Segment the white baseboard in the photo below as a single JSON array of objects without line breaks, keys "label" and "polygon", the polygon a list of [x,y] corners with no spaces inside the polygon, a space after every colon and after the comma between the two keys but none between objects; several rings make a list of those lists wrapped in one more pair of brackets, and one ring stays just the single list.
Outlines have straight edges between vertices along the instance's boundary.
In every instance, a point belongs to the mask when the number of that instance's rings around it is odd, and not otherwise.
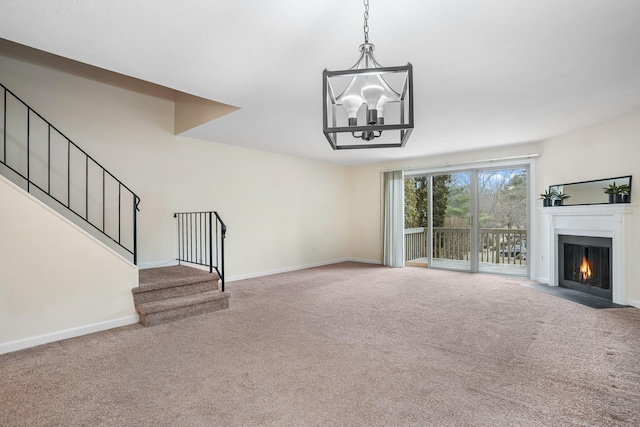
[{"label": "white baseboard", "polygon": [[134,324],[139,322],[139,315],[133,315],[108,321],[91,324],[35,336],[18,340],[0,343],[0,354],[8,353],[44,344],[98,332],[123,326]]},{"label": "white baseboard", "polygon": [[381,260],[365,259],[353,258],[349,258],[345,261],[364,263],[371,264],[382,265],[382,261]]},{"label": "white baseboard", "polygon": [[178,261],[174,259],[170,259],[172,260],[159,261],[155,262],[143,263],[139,263],[138,266],[139,269],[146,269],[162,267],[175,266],[179,265]]},{"label": "white baseboard", "polygon": [[549,279],[545,277],[538,277],[534,279],[534,280],[539,283],[546,284],[548,285],[549,283]]},{"label": "white baseboard", "polygon": [[232,276],[225,278],[225,282],[229,282],[254,278],[276,274],[278,274],[311,268],[346,262],[357,262],[375,264],[381,264],[380,260],[372,260],[348,258],[341,258],[337,259],[307,264],[262,271],[258,272]]}]

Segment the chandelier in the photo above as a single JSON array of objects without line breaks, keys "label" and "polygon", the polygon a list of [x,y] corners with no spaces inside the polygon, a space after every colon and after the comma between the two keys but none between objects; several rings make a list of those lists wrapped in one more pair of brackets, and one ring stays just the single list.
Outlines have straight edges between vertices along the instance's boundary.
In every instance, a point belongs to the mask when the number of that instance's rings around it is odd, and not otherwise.
[{"label": "chandelier", "polygon": [[369,42],[368,28],[369,8],[369,0],[364,0],[365,11],[364,16],[364,43],[359,47],[360,57],[354,66],[347,70],[333,71],[323,70],[323,132],[333,150],[401,147],[405,145],[414,127],[413,116],[413,94],[412,65],[383,67],[375,59],[373,53],[375,46]]}]

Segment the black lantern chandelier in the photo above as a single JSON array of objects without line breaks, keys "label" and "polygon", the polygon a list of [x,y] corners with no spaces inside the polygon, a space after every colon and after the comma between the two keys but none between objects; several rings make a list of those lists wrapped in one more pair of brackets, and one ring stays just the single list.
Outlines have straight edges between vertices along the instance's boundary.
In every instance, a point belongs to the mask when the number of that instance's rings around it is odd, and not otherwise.
[{"label": "black lantern chandelier", "polygon": [[354,66],[347,70],[335,71],[323,70],[323,131],[333,150],[346,149],[358,149],[400,147],[405,145],[414,126],[413,119],[413,92],[412,65],[387,67],[382,67],[375,59],[373,53],[375,46],[369,42],[368,32],[369,0],[364,0],[365,11],[364,16],[364,44],[360,45],[360,57]]}]

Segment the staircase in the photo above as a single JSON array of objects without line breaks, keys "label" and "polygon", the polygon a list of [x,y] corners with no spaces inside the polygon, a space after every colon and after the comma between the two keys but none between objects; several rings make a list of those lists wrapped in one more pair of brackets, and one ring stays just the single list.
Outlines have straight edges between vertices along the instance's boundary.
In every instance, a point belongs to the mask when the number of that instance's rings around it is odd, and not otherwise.
[{"label": "staircase", "polygon": [[230,293],[218,290],[218,282],[220,278],[216,272],[211,273],[182,265],[176,266],[139,270],[139,287],[132,289],[135,306],[140,318],[140,323],[144,326],[153,326],[185,318],[228,308]]},{"label": "staircase", "polygon": [[140,199],[133,191],[20,98],[0,83],[0,167],[0,174],[68,219],[132,263],[137,265],[137,213],[139,209]]},{"label": "staircase", "polygon": [[[122,319],[115,317],[131,310],[130,301],[124,302],[120,292],[127,292],[133,284],[138,257],[137,227],[140,198],[125,184],[10,90],[0,83],[0,172],[3,190],[5,179],[25,191],[130,262],[126,267],[118,259],[114,284],[100,282],[89,289],[70,286],[63,277],[48,285],[46,292],[61,291],[55,306],[68,310],[76,309],[75,301],[91,297],[98,307],[91,319],[103,325],[121,324]],[[208,271],[182,266],[139,270],[139,287],[132,290],[135,307],[144,326],[151,326],[196,315],[228,308],[230,293],[225,293],[224,246],[226,226],[216,211],[175,213],[178,234],[177,261],[207,267]],[[68,250],[65,246],[64,254],[73,254],[73,261],[63,266],[50,262],[57,270],[66,269],[80,282],[102,276],[102,270],[114,266],[98,262],[79,279],[75,273],[76,264],[84,261],[83,252]],[[41,336],[57,337],[62,332],[53,329],[57,323],[48,321],[56,314],[39,314],[32,320],[27,313],[25,317],[34,330],[52,332]],[[66,235],[52,232],[51,236],[39,236],[37,227],[21,227],[25,240],[43,246],[39,240],[48,238],[46,247],[57,248],[53,239],[64,239]],[[33,297],[34,313],[50,313],[52,308],[37,294],[24,291],[24,296]],[[88,328],[86,318],[79,316],[76,324],[70,325],[81,334]],[[12,250],[13,240],[5,237],[6,223],[0,242],[0,248]],[[22,272],[24,261],[12,263],[9,277]],[[10,221],[18,222],[21,218],[17,210],[12,208]],[[106,305],[95,295],[105,295],[118,301],[108,300]],[[28,342],[48,342],[29,337]],[[3,203],[7,200],[1,199],[0,208],[8,212]],[[65,311],[68,318],[75,318],[74,313]],[[2,265],[3,272],[9,271],[8,266]],[[38,269],[37,257],[32,263]],[[77,294],[69,295],[70,288]]]}]

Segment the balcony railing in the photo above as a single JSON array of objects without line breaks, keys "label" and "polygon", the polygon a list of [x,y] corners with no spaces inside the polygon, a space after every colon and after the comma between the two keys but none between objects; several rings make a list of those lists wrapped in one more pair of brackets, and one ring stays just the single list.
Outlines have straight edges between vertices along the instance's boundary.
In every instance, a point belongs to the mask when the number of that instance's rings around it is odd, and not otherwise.
[{"label": "balcony railing", "polygon": [[[527,235],[526,230],[518,229],[496,229],[484,228],[479,230],[478,258],[480,262],[500,264],[526,265],[526,247]],[[470,254],[470,230],[463,228],[455,228],[433,227],[434,236],[433,245],[433,258],[460,260],[469,260]],[[405,261],[409,261],[427,257],[427,234],[425,228],[405,229]]]},{"label": "balcony railing", "polygon": [[426,238],[427,234],[425,228],[404,229],[405,241],[405,261],[407,261],[421,258],[425,258],[428,256],[427,251],[427,242]]}]

